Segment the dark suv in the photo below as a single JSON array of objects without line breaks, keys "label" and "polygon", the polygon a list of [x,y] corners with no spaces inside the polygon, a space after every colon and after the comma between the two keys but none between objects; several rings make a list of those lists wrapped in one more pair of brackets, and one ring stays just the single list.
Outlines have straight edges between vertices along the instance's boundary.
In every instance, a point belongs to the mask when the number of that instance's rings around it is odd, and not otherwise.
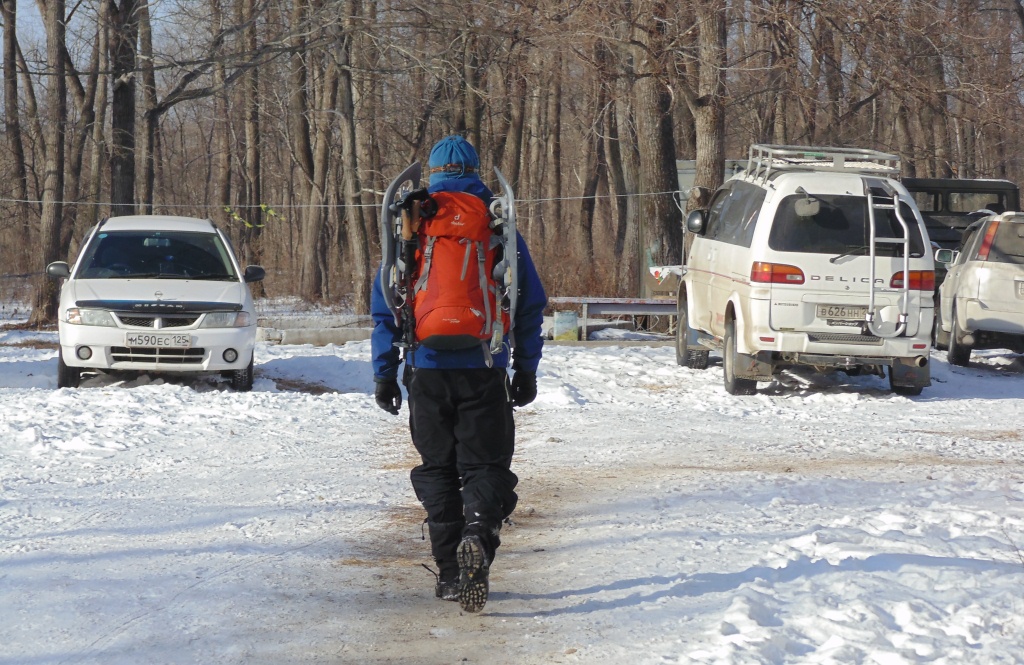
[{"label": "dark suv", "polygon": [[[997,179],[917,178],[904,178],[900,180],[914,199],[924,220],[929,237],[935,248],[958,250],[965,231],[971,224],[988,215],[1021,210],[1019,187],[1010,181]],[[935,284],[937,298],[938,288],[946,276],[946,265],[936,262]]]},{"label": "dark suv", "polygon": [[972,223],[986,215],[1020,210],[1020,195],[1018,186],[1008,180],[977,179],[903,178],[902,182],[915,201],[923,217],[930,239],[944,249],[957,249],[960,244],[964,230]]}]

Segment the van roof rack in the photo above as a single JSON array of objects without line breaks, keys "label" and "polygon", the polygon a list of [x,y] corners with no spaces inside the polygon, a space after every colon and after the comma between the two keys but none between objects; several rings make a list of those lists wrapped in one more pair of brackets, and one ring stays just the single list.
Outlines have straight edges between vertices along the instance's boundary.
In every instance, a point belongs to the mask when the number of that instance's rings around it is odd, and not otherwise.
[{"label": "van roof rack", "polygon": [[891,177],[899,177],[900,169],[900,158],[896,155],[869,149],[850,148],[760,144],[751,144],[746,173],[764,182],[776,171],[832,171]]}]

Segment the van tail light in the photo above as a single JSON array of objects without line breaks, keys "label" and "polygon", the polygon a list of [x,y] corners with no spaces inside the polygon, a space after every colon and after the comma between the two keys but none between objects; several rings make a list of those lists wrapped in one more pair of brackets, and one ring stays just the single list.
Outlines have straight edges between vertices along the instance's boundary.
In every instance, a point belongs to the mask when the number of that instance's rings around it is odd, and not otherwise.
[{"label": "van tail light", "polygon": [[794,266],[782,264],[776,264],[764,262],[754,262],[752,267],[750,276],[751,282],[758,283],[765,283],[788,284],[798,285],[804,283],[805,279],[803,271],[799,268]]},{"label": "van tail light", "polygon": [[[911,270],[909,273],[909,290],[934,292],[935,286],[935,273],[931,270]],[[902,270],[893,275],[890,281],[890,287],[896,289],[902,289],[904,286],[904,274]]]},{"label": "van tail light", "polygon": [[996,221],[990,223],[977,255],[977,260],[987,261],[996,232],[1000,222]]}]

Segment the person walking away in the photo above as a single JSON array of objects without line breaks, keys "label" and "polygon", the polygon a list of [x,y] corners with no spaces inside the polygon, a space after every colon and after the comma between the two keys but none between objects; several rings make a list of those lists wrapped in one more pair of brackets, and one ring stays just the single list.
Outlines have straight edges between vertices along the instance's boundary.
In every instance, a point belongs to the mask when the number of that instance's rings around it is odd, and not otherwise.
[{"label": "person walking away", "polygon": [[[494,561],[502,522],[513,512],[518,499],[515,489],[519,478],[511,471],[515,432],[513,408],[530,404],[537,395],[536,374],[543,347],[541,332],[546,295],[524,240],[517,232],[515,247],[519,286],[514,320],[499,352],[490,354],[486,343],[464,348],[438,348],[414,342],[402,359],[396,345],[404,337],[385,301],[380,270],[374,281],[371,304],[374,326],[371,341],[376,403],[387,412],[398,415],[403,396],[397,380],[400,363],[404,360],[403,382],[408,391],[410,436],[422,462],[410,472],[413,489],[425,510],[432,555],[439,570],[434,594],[440,599],[457,600],[466,612],[480,612],[489,593],[489,570]],[[472,144],[455,134],[435,143],[429,158],[429,195],[447,201],[469,195],[489,205],[495,196],[479,177],[480,160]],[[509,382],[509,361],[514,375]]]}]

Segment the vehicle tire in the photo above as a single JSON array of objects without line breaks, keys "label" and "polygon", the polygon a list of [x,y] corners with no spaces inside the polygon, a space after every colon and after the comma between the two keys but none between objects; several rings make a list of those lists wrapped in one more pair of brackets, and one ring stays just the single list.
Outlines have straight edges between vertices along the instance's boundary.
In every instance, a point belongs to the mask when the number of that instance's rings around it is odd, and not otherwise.
[{"label": "vehicle tire", "polygon": [[921,394],[923,390],[923,387],[919,386],[898,385],[893,383],[892,369],[888,368],[888,375],[890,388],[893,393],[904,396],[917,396]]},{"label": "vehicle tire", "polygon": [[959,327],[957,321],[957,314],[954,307],[951,316],[951,331],[949,336],[947,356],[948,362],[952,365],[964,367],[968,366],[971,353],[971,348],[958,340],[962,336],[963,332]]},{"label": "vehicle tire", "polygon": [[246,368],[238,370],[231,371],[231,385],[232,389],[238,392],[247,392],[251,390],[253,386],[254,374],[254,360],[252,357]]},{"label": "vehicle tire", "polygon": [[735,377],[736,348],[735,320],[729,320],[726,324],[723,349],[723,367],[724,385],[727,392],[733,395],[753,395],[756,391],[756,381],[751,379],[744,379]]},{"label": "vehicle tire", "polygon": [[685,295],[684,287],[680,285],[680,295],[677,302],[676,349],[676,360],[678,365],[700,370],[706,369],[709,361],[709,350],[689,348],[687,341],[691,330],[688,324],[688,316],[687,301]]},{"label": "vehicle tire", "polygon": [[63,360],[62,351],[58,351],[58,361],[57,382],[58,388],[75,388],[79,387],[81,379],[81,368],[67,366]]}]

